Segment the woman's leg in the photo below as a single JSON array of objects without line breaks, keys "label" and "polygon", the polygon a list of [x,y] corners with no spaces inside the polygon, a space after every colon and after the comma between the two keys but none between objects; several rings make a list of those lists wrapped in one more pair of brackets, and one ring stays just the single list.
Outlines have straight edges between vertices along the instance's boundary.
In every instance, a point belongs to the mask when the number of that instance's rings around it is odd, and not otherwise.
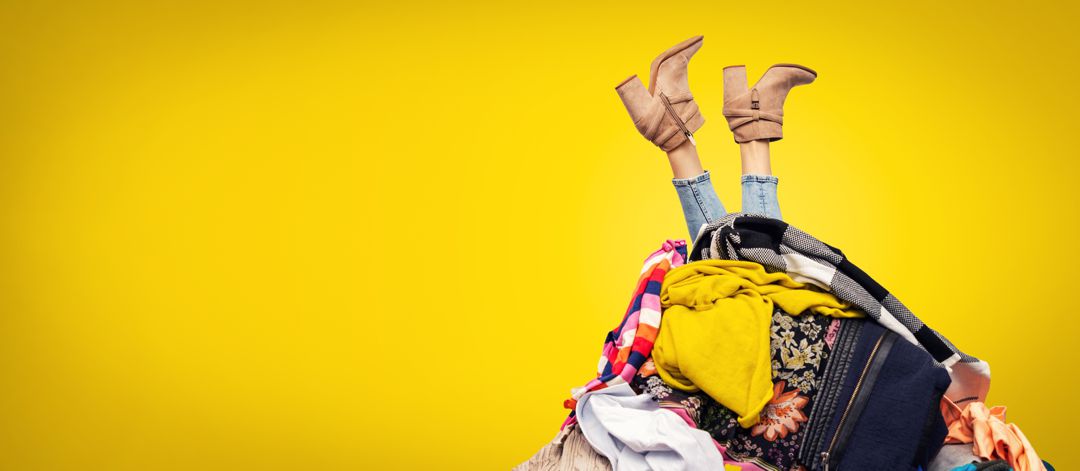
[{"label": "woman's leg", "polygon": [[742,191],[742,212],[761,214],[777,219],[781,219],[777,193],[777,177],[773,176],[771,170],[769,140],[754,140],[740,144],[740,150],[742,165],[742,175],[741,179]]},{"label": "woman's leg", "polygon": [[688,141],[667,153],[674,177],[672,181],[679,197],[691,242],[694,240],[703,226],[727,213],[715,192],[711,182],[709,172],[703,169],[696,148],[693,143]]},{"label": "woman's leg", "polygon": [[[703,169],[695,146],[689,141],[667,153],[674,177],[672,181],[680,200],[690,239],[694,240],[703,226],[727,214],[712,185],[709,172]],[[740,144],[740,152],[742,164],[742,212],[760,214],[777,219],[781,218],[777,192],[778,178],[772,175],[770,159],[769,140],[755,140]]]}]

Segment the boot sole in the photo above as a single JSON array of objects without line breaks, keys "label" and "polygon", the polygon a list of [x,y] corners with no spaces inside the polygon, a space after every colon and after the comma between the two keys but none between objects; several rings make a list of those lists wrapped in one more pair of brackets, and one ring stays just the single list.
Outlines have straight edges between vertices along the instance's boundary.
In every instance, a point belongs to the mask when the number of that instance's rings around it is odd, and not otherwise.
[{"label": "boot sole", "polygon": [[778,67],[791,67],[800,69],[808,72],[812,74],[816,78],[818,74],[814,70],[804,66],[796,64],[784,63],[778,63],[780,64],[775,64],[769,67],[771,68]]}]

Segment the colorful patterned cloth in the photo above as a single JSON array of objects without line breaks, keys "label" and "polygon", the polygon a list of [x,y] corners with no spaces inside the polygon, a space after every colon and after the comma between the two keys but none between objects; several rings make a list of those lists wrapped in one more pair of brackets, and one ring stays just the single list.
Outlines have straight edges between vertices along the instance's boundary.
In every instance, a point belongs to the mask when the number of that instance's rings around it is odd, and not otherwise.
[{"label": "colorful patterned cloth", "polygon": [[828,378],[825,369],[838,339],[838,331],[843,320],[809,313],[794,317],[775,306],[770,333],[771,366],[774,384],[773,398],[761,412],[759,423],[750,429],[739,426],[738,415],[717,402],[703,392],[691,393],[672,388],[657,375],[652,375],[648,365],[633,379],[632,386],[638,391],[652,395],[658,399],[662,407],[682,406],[701,430],[708,431],[722,447],[726,458],[733,460],[739,460],[766,470],[798,469],[801,464],[799,457],[801,446],[807,433],[808,420],[816,405],[822,380],[830,379],[839,382],[837,378]]},{"label": "colorful patterned cloth", "polygon": [[[673,268],[685,264],[687,253],[686,241],[680,240],[668,240],[646,259],[628,308],[623,318],[617,327],[607,334],[598,367],[598,377],[583,386],[572,390],[572,398],[563,403],[566,408],[573,409],[578,399],[586,393],[619,384],[629,383],[650,355],[659,330],[661,318],[660,293],[664,276]],[[572,413],[563,426],[574,422]]]},{"label": "colorful patterned cloth", "polygon": [[792,315],[811,313],[844,318],[860,318],[866,315],[840,301],[831,294],[794,280],[785,273],[765,271],[762,265],[753,262],[725,260],[705,260],[686,264],[669,272],[661,289],[661,306],[664,310],[661,328],[652,352],[655,368],[663,380],[674,388],[692,392],[702,390],[729,409],[739,414],[739,423],[748,429],[758,423],[760,411],[774,398],[774,386],[770,369],[770,329],[775,306]]}]

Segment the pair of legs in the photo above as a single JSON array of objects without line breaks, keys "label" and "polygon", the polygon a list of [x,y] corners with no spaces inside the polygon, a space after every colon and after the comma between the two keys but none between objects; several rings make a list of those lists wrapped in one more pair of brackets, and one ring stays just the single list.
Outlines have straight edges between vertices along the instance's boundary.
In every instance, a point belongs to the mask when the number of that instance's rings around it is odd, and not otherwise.
[{"label": "pair of legs", "polygon": [[[673,174],[673,182],[680,200],[691,242],[695,239],[703,226],[727,214],[712,185],[708,171],[703,169],[696,147],[692,142],[688,141],[668,152],[668,158]],[[742,166],[742,212],[761,214],[777,219],[781,218],[777,194],[777,179],[771,172],[769,140],[754,140],[739,144]]]}]

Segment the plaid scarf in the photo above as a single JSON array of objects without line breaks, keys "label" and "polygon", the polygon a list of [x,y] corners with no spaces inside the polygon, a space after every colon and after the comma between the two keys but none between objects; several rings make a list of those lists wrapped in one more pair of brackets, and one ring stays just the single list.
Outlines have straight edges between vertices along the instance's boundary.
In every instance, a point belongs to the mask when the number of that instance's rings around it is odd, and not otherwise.
[{"label": "plaid scarf", "polygon": [[572,390],[572,398],[564,402],[565,408],[574,409],[577,401],[586,393],[623,383],[629,383],[650,355],[660,327],[661,316],[660,293],[664,277],[670,270],[685,263],[687,253],[686,242],[682,240],[668,240],[646,259],[626,313],[617,327],[607,334],[598,366],[598,376],[583,386]]},{"label": "plaid scarf", "polygon": [[945,396],[955,401],[984,400],[989,387],[990,373],[988,364],[962,352],[944,337],[926,325],[894,296],[855,265],[839,250],[782,221],[755,214],[732,213],[712,222],[701,231],[691,253],[690,260],[715,259],[745,260],[763,264],[768,270],[785,272],[796,281],[812,284],[829,291],[863,311],[882,325],[924,349],[941,365],[948,369],[953,382]]}]

